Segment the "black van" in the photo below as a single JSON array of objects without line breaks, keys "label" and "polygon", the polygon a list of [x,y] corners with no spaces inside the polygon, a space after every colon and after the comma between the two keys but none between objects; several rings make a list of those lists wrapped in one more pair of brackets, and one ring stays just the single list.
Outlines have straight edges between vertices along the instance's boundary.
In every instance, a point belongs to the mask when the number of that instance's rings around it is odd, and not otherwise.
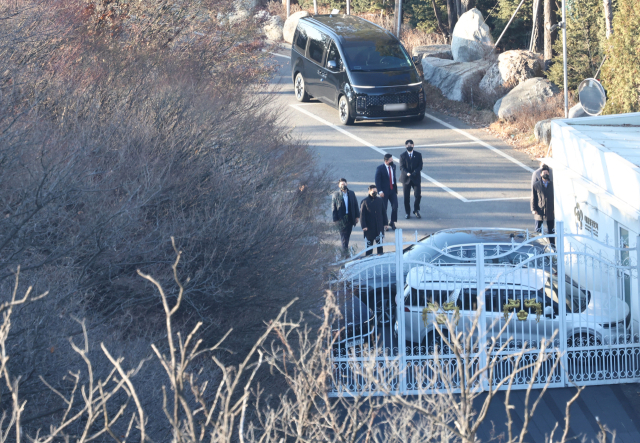
[{"label": "black van", "polygon": [[351,124],[356,120],[409,119],[422,120],[425,114],[425,97],[421,79],[411,58],[398,39],[388,31],[364,19],[347,15],[316,15],[300,19],[293,39],[291,55],[292,76],[295,94],[298,101],[304,102],[313,97],[338,109],[341,124]]}]

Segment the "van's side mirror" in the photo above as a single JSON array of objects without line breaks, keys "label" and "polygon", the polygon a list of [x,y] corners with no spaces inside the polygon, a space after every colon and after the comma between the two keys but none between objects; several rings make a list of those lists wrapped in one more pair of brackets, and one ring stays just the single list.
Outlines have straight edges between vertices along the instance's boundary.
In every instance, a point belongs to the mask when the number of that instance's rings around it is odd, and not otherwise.
[{"label": "van's side mirror", "polygon": [[412,56],[412,59],[415,64],[417,64],[419,61],[419,56]]},{"label": "van's side mirror", "polygon": [[338,69],[338,67],[336,61],[332,60],[331,60],[327,62],[327,68],[332,71],[337,71]]}]

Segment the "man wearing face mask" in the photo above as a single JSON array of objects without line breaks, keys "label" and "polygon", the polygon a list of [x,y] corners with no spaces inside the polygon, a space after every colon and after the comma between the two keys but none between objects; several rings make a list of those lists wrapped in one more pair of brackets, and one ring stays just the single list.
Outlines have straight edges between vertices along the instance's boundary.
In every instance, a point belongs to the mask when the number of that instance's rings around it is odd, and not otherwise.
[{"label": "man wearing face mask", "polygon": [[359,222],[360,212],[355,193],[347,188],[347,179],[341,178],[339,182],[339,190],[334,193],[332,197],[332,208],[333,220],[337,227],[340,233],[343,255],[346,257],[348,253],[349,242],[352,228]]},{"label": "man wearing face mask", "polygon": [[[546,222],[547,234],[551,234],[555,233],[554,225],[555,220],[554,211],[554,194],[553,183],[550,176],[549,171],[544,170],[541,174],[541,180],[535,182],[532,189],[531,210],[535,220],[535,231],[542,233],[543,223]],[[555,238],[549,237],[550,243],[555,246]]]},{"label": "man wearing face mask", "polygon": [[377,167],[375,178],[375,182],[376,186],[379,191],[379,196],[382,200],[384,204],[385,212],[388,210],[388,204],[391,203],[391,217],[389,227],[394,230],[396,229],[397,215],[398,210],[397,189],[396,168],[391,154],[384,154],[384,164]]},{"label": "man wearing face mask", "polygon": [[[371,247],[374,241],[380,245],[384,236],[384,232],[388,222],[387,214],[382,199],[378,197],[376,185],[369,185],[369,194],[361,203],[361,217],[360,222],[366,241],[366,248]],[[379,255],[383,253],[383,247],[378,245],[377,252]],[[371,255],[373,251],[369,249],[365,255]]]},{"label": "man wearing face mask", "polygon": [[410,219],[410,200],[411,188],[414,188],[414,209],[413,213],[417,218],[421,218],[420,212],[421,190],[421,173],[423,166],[422,155],[418,152],[414,152],[414,144],[412,140],[405,141],[406,152],[402,153],[400,157],[400,165],[401,175],[400,180],[403,185],[403,191],[406,219]]}]

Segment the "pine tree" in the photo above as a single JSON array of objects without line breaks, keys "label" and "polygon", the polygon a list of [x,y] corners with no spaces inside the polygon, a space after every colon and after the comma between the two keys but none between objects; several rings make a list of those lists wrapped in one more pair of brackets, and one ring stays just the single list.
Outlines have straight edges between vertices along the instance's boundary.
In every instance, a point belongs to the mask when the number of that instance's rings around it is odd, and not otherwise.
[{"label": "pine tree", "polygon": [[[518,49],[528,49],[532,27],[533,11],[533,0],[525,0],[523,4],[520,8],[517,15],[514,19],[500,42],[500,46],[502,50]],[[504,29],[520,3],[520,0],[498,0],[498,8],[495,22],[495,26],[492,30],[493,38],[497,39]]]},{"label": "pine tree", "polygon": [[640,0],[618,0],[617,9],[614,13],[613,24],[613,33],[608,42],[607,59],[603,67],[602,82],[607,91],[608,99],[604,113],[609,114],[635,112],[640,111]]},{"label": "pine tree", "polygon": [[[596,74],[604,56],[604,43],[606,39],[604,35],[604,21],[602,0],[573,0],[567,10],[567,73],[569,89],[575,90],[582,80],[586,78],[593,78]],[[563,85],[563,42],[559,31],[554,47],[555,55],[553,59],[553,64],[547,77],[561,88]]]}]

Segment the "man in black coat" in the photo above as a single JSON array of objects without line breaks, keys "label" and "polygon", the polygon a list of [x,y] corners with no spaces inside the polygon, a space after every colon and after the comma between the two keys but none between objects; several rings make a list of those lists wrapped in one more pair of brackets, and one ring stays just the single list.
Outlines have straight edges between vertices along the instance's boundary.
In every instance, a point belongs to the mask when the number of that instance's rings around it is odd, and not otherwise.
[{"label": "man in black coat", "polygon": [[[366,247],[372,247],[374,240],[378,244],[382,243],[385,227],[388,223],[387,214],[382,199],[377,196],[377,189],[375,185],[369,185],[369,196],[362,200],[360,209],[361,217],[360,222],[366,241]],[[383,254],[383,246],[377,246],[377,254]],[[371,255],[373,251],[369,249],[365,255]]]},{"label": "man in black coat", "polygon": [[395,231],[396,227],[398,207],[397,190],[396,168],[391,154],[384,154],[384,164],[378,166],[375,175],[375,183],[379,193],[379,197],[382,198],[386,212],[388,209],[388,204],[391,203],[391,217],[389,226]]},{"label": "man in black coat", "polygon": [[417,218],[421,218],[420,214],[421,188],[421,172],[423,167],[423,163],[421,153],[413,151],[414,145],[412,140],[405,141],[406,151],[400,157],[400,167],[401,173],[400,180],[403,185],[404,202],[406,219],[410,219],[410,200],[411,188],[414,188],[414,209],[413,213]]},{"label": "man in black coat", "polygon": [[350,237],[353,227],[358,223],[360,216],[360,212],[357,199],[353,191],[348,190],[346,179],[341,178],[339,182],[339,190],[332,195],[332,207],[333,221],[337,226],[340,234],[343,251],[343,255],[347,257]]},{"label": "man in black coat", "polygon": [[[554,224],[555,220],[554,211],[554,193],[553,184],[550,179],[549,171],[542,171],[541,180],[535,182],[532,189],[531,210],[534,215],[536,232],[542,232],[543,223],[546,222],[547,233],[551,234],[555,233]],[[552,236],[549,242],[555,246],[555,240]]]},{"label": "man in black coat", "polygon": [[532,173],[531,184],[532,189],[533,187],[536,182],[541,180],[541,175],[544,170],[548,171],[549,173],[550,180],[553,180],[553,174],[548,165],[547,165],[542,162],[540,162],[540,167]]}]

